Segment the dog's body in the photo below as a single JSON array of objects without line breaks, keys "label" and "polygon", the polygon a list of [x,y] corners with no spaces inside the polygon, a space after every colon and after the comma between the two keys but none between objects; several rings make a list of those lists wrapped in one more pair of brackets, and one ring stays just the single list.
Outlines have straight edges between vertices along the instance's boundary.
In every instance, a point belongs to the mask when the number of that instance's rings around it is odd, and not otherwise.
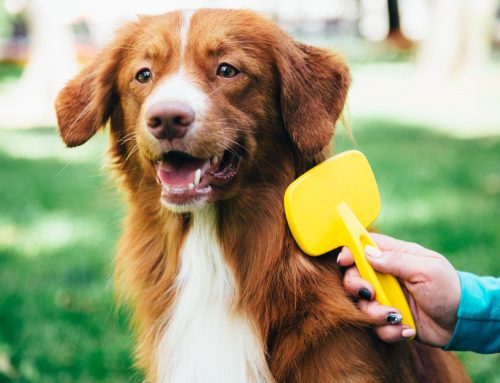
[{"label": "dog's body", "polygon": [[61,92],[56,104],[61,134],[68,147],[82,144],[110,119],[112,143],[110,153],[128,196],[130,206],[115,268],[118,291],[131,301],[138,335],[137,361],[152,382],[465,382],[469,380],[453,355],[415,344],[386,345],[374,337],[366,322],[342,288],[339,271],[332,257],[310,258],[302,254],[293,240],[285,222],[282,199],[285,189],[298,175],[326,158],[334,124],[342,110],[350,80],[346,65],[332,53],[294,42],[272,23],[248,11],[204,10],[193,12],[177,12],[155,17],[144,17],[120,30],[114,42]]}]

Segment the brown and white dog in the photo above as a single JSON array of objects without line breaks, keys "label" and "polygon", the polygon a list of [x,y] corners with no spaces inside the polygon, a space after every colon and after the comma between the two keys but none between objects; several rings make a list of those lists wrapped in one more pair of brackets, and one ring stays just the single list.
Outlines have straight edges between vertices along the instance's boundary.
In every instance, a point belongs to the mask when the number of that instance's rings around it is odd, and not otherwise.
[{"label": "brown and white dog", "polygon": [[169,13],[161,16],[143,17],[123,27],[110,45],[60,92],[56,105],[61,137],[69,147],[81,145],[110,120],[111,135],[110,154],[128,197],[129,209],[115,267],[118,291],[132,303],[138,338],[137,361],[150,381],[179,383],[300,382],[465,382],[469,379],[453,355],[416,344],[387,345],[378,340],[341,286],[340,274],[333,257],[310,258],[301,253],[286,226],[282,202],[285,188],[299,175],[327,157],[335,123],[343,108],[350,81],[349,71],[343,61],[334,53],[295,42],[271,22],[251,12],[232,10],[200,10]]}]

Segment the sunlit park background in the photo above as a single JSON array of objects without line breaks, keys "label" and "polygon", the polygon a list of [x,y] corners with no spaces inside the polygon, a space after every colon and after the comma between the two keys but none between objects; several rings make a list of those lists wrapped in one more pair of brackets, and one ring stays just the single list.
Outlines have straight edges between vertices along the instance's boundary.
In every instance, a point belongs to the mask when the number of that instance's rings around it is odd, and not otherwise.
[{"label": "sunlit park background", "polygon": [[[24,0],[0,0],[0,382],[139,382],[142,378],[132,367],[132,340],[126,325],[127,313],[114,305],[112,287],[112,257],[125,207],[105,168],[106,133],[98,135],[82,148],[65,149],[58,137],[52,104],[58,88],[104,45],[118,24],[141,13],[159,13],[180,7],[189,8],[207,6],[252,8],[270,16],[301,41],[338,50],[347,58],[354,76],[345,119],[353,138],[340,126],[334,145],[336,151],[357,147],[367,154],[381,189],[383,210],[376,224],[380,232],[423,244],[446,255],[457,268],[485,275],[500,276],[500,3],[496,0],[351,0],[198,1]],[[500,355],[459,354],[475,382],[500,383]]]}]

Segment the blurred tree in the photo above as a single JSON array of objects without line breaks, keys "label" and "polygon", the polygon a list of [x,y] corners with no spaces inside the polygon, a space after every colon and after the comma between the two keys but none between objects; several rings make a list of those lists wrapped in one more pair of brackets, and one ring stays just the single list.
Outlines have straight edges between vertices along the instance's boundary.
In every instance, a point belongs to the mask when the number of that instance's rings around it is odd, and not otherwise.
[{"label": "blurred tree", "polygon": [[413,47],[413,42],[408,39],[401,31],[401,26],[399,8],[398,0],[387,0],[387,4],[388,16],[389,27],[387,39],[393,43],[397,48],[402,49],[409,49]]},{"label": "blurred tree", "polygon": [[473,83],[477,80],[477,76],[481,73],[489,59],[491,49],[496,0],[428,0],[430,19],[430,29],[428,34],[421,44],[419,55],[419,65],[421,73],[432,84],[444,83],[457,78],[465,79]]},{"label": "blurred tree", "polygon": [[400,31],[400,20],[399,13],[398,0],[388,0],[388,7],[389,29],[389,34],[394,33],[399,33]]}]

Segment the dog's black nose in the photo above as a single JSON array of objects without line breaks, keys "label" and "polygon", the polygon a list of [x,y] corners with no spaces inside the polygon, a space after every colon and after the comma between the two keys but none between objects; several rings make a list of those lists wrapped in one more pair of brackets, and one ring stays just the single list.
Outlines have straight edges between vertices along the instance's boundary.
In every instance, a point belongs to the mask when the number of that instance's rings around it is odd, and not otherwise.
[{"label": "dog's black nose", "polygon": [[146,116],[148,130],[158,139],[164,139],[171,140],[184,137],[195,119],[195,114],[192,108],[187,104],[180,102],[162,102],[154,104],[147,109]]}]

